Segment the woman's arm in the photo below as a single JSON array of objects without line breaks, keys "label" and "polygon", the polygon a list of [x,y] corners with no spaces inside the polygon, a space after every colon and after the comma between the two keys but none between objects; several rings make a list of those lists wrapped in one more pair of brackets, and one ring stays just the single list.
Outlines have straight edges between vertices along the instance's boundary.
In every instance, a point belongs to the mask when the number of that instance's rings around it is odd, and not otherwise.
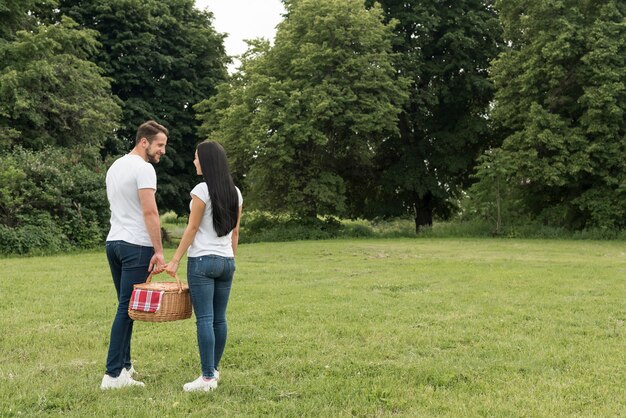
[{"label": "woman's arm", "polygon": [[191,213],[189,217],[188,224],[184,232],[178,247],[170,262],[166,266],[165,271],[173,277],[178,269],[178,265],[182,257],[186,252],[194,240],[202,220],[206,206],[204,202],[196,196],[192,195]]},{"label": "woman's arm", "polygon": [[236,255],[237,248],[238,246],[238,242],[240,223],[242,212],[242,208],[240,205],[238,212],[238,216],[236,225],[232,232],[232,244],[233,254]]}]

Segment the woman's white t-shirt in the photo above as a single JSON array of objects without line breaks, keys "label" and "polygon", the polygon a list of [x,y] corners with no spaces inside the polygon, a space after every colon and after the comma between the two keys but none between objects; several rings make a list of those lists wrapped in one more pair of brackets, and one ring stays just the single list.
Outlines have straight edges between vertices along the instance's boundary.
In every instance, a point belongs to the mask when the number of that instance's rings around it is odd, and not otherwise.
[{"label": "woman's white t-shirt", "polygon": [[[205,203],[205,210],[200,225],[193,242],[188,250],[188,257],[197,257],[207,255],[217,255],[225,257],[234,257],[232,246],[232,231],[224,236],[218,237],[213,225],[212,208],[208,188],[205,182],[201,182],[194,187],[190,193],[192,197],[195,196]],[[243,198],[240,190],[236,188],[240,208],[243,203]]]}]

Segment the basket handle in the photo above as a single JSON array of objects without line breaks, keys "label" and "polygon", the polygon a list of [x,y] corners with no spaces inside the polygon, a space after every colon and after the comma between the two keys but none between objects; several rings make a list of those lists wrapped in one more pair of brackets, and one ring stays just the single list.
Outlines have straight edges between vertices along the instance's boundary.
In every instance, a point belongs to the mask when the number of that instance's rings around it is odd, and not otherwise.
[{"label": "basket handle", "polygon": [[[179,277],[177,273],[175,273],[175,278],[179,289],[178,294],[182,293],[182,285],[180,281]],[[147,278],[145,283],[150,283],[152,279],[152,277],[156,274],[161,274],[159,273],[150,272],[149,276]]]}]

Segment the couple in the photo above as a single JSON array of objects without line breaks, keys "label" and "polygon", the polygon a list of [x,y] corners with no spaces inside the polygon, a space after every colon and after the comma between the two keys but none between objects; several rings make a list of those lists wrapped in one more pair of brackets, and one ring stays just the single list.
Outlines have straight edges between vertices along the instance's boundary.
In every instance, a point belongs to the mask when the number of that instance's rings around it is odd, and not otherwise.
[{"label": "couple", "polygon": [[188,250],[188,281],[197,327],[197,334],[202,370],[201,376],[183,386],[184,391],[209,391],[216,388],[219,377],[218,366],[225,347],[227,327],[225,314],[235,268],[234,257],[237,247],[243,199],[239,190],[234,184],[229,171],[225,152],[217,142],[203,142],[197,146],[194,162],[197,173],[205,180],[196,185],[191,192],[189,221],[176,252],[169,263],[165,263],[161,238],[160,220],[155,197],[157,183],[155,169],[150,163],[156,164],[165,153],[168,129],[153,121],[148,121],[138,127],[134,148],[130,153],[116,160],[106,173],[106,189],[111,211],[111,228],[106,241],[106,252],[118,298],[118,307],[112,327],[105,374],[100,389],[108,389],[145,385],[133,379],[135,371],[130,359],[130,350],[133,322],[128,315],[128,307],[134,284],[144,283],[151,270],[157,273],[165,271],[172,276],[176,274],[181,257]]}]

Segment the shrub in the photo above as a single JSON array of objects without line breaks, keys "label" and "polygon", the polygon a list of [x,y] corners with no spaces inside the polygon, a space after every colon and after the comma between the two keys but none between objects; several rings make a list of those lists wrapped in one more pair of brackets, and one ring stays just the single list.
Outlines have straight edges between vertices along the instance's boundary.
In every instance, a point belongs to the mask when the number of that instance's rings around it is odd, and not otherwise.
[{"label": "shrub", "polygon": [[279,214],[275,215],[259,211],[244,211],[241,222],[241,242],[269,242],[303,240],[307,240],[328,239],[337,237],[342,229],[342,225],[340,221],[334,218],[327,218],[323,219],[315,218],[303,218],[286,214]]},{"label": "shrub", "polygon": [[373,230],[370,226],[363,224],[357,223],[352,224],[345,225],[344,233],[341,235],[348,237],[370,237],[375,235]]},{"label": "shrub", "polygon": [[68,150],[48,148],[41,151],[31,151],[18,147],[0,156],[0,225],[2,229],[3,242],[0,246],[0,254],[23,254],[37,252],[53,252],[65,250],[69,248],[89,248],[102,242],[108,229],[109,212],[105,189],[105,165],[98,161]]},{"label": "shrub", "polygon": [[161,223],[164,224],[182,225],[186,225],[188,221],[188,217],[186,216],[180,216],[175,213],[176,212],[170,211],[168,212],[167,212],[161,216]]},{"label": "shrub", "polygon": [[41,254],[58,252],[66,250],[70,248],[69,241],[60,227],[44,214],[38,217],[31,219],[32,224],[28,224],[13,228],[4,225],[0,225],[0,254]]}]

